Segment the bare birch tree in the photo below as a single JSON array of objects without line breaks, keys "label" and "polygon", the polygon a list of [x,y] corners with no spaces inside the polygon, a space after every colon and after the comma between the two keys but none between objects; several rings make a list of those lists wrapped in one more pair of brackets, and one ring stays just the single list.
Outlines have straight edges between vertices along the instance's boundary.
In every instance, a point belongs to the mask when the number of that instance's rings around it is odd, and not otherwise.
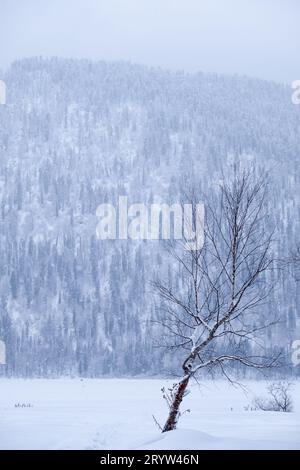
[{"label": "bare birch tree", "polygon": [[[261,331],[277,322],[276,318],[265,320],[262,305],[272,289],[266,280],[266,271],[273,268],[271,249],[273,233],[266,233],[266,220],[268,216],[266,206],[267,182],[265,177],[255,178],[253,171],[236,171],[230,182],[222,180],[218,194],[205,201],[205,211],[204,244],[201,249],[192,251],[186,249],[187,240],[172,242],[168,248],[170,255],[178,264],[183,285],[176,289],[166,283],[159,281],[154,282],[155,290],[161,298],[162,319],[158,322],[163,326],[168,348],[172,350],[182,350],[182,377],[166,397],[169,405],[169,415],[163,428],[163,432],[175,429],[180,415],[180,406],[186,393],[190,380],[203,369],[211,371],[215,366],[229,379],[227,368],[231,363],[238,363],[245,367],[262,368],[272,367],[277,361],[278,357],[267,357],[259,338]],[[250,343],[255,343],[256,355],[251,354]],[[198,202],[193,194],[191,202],[194,206]]]}]

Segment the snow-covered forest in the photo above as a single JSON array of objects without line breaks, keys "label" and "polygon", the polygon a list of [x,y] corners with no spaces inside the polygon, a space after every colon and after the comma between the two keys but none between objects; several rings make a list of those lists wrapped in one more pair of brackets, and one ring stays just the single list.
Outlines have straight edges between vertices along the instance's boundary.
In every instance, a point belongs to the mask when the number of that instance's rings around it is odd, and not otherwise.
[{"label": "snow-covered forest", "polygon": [[[159,316],[160,304],[151,292],[150,283],[158,274],[180,288],[181,273],[167,256],[160,241],[99,241],[96,237],[96,208],[103,202],[117,203],[119,195],[127,195],[130,203],[160,201],[174,203],[179,201],[183,183],[198,181],[204,194],[214,191],[224,164],[228,169],[237,158],[270,172],[269,224],[276,227],[275,257],[282,260],[287,258],[300,241],[300,162],[300,108],[292,104],[290,87],[247,77],[176,73],[124,63],[91,62],[83,60],[43,59],[33,58],[15,62],[4,76],[7,87],[7,104],[0,107],[0,302],[0,337],[7,347],[7,365],[0,370],[1,375],[30,377],[55,377],[67,374],[94,377],[105,375],[151,375],[174,371],[178,358],[156,346],[157,328],[151,322]],[[284,269],[269,272],[270,281],[279,280],[264,305],[265,315],[277,313],[282,321],[266,332],[266,343],[271,351],[282,349],[289,355],[292,341],[300,338],[299,290],[292,267],[284,264]],[[299,375],[299,366],[290,370]]]}]

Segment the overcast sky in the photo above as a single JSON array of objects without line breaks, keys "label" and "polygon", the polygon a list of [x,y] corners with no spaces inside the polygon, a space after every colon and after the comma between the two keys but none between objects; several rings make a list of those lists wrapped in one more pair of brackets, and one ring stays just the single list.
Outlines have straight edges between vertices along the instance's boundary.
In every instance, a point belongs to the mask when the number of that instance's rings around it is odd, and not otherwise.
[{"label": "overcast sky", "polygon": [[0,0],[0,67],[5,68],[15,59],[37,55],[88,58],[110,60],[125,60],[172,69],[246,74],[272,80],[290,82],[300,77],[300,0]]}]

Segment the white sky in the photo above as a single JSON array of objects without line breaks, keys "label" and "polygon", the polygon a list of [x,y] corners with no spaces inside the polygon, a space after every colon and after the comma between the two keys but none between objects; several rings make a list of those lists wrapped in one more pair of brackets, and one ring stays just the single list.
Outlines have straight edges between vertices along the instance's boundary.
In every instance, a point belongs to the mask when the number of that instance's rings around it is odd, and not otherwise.
[{"label": "white sky", "polygon": [[191,71],[210,71],[222,73],[240,73],[272,80],[289,82],[300,78],[300,0],[0,0],[0,67],[5,68],[15,59],[38,55],[72,57],[111,60],[125,60],[172,69]]}]

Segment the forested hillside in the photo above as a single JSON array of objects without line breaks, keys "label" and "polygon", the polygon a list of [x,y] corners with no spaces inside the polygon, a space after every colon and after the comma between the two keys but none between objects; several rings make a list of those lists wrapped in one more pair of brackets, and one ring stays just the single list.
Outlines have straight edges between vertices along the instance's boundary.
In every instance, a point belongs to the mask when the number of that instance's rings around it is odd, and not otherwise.
[{"label": "forested hillside", "polygon": [[[254,163],[257,169],[264,168],[270,171],[269,224],[277,228],[275,248],[277,258],[285,258],[300,240],[300,107],[292,104],[290,87],[242,77],[176,73],[129,64],[33,58],[14,63],[4,76],[7,87],[7,104],[0,108],[0,337],[7,345],[7,365],[0,373],[21,376],[56,376],[69,374],[82,376],[154,374],[172,370],[173,358],[155,345],[156,330],[150,321],[158,315],[159,304],[151,294],[149,284],[158,273],[178,285],[181,277],[175,266],[170,263],[159,241],[99,241],[96,237],[96,208],[103,202],[117,204],[119,195],[127,195],[130,203],[159,201],[172,203],[179,201],[183,182],[199,181],[204,194],[214,190],[222,167],[230,168],[236,158]],[[300,291],[290,269],[269,274],[281,279],[263,308],[280,313],[283,322],[268,332],[269,347],[289,349],[292,340],[300,337]]]}]

